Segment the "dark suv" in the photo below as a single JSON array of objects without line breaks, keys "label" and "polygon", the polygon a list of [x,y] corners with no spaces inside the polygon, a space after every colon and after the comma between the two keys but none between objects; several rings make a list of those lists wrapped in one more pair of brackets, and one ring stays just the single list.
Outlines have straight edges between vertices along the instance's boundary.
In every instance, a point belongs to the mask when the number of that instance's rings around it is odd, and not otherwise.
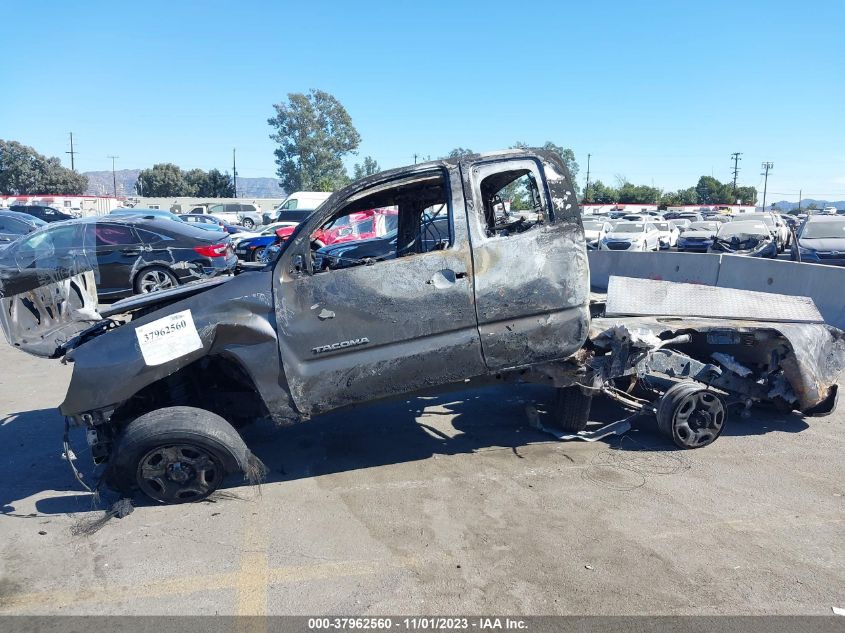
[{"label": "dark suv", "polygon": [[53,207],[42,205],[12,205],[8,208],[12,211],[25,213],[49,223],[73,219],[75,218],[71,215],[67,214]]}]

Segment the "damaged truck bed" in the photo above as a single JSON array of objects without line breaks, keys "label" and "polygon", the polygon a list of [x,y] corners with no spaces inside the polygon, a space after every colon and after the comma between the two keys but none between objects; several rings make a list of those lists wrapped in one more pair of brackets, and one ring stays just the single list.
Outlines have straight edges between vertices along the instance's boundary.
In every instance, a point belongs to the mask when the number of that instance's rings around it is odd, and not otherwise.
[{"label": "damaged truck bed", "polygon": [[[625,424],[587,431],[592,399],[609,396],[636,418],[655,417],[659,428],[681,448],[700,448],[718,439],[732,408],[744,411],[761,402],[818,416],[834,409],[845,353],[842,331],[825,325],[812,302],[798,297],[763,296],[688,285],[614,278],[606,297],[591,296],[588,263],[580,213],[569,173],[557,155],[540,150],[514,150],[453,161],[434,161],[364,177],[332,196],[284,241],[277,259],[265,268],[124,300],[104,309],[96,304],[96,269],[0,275],[0,322],[11,344],[27,352],[74,363],[73,376],[61,411],[70,423],[85,426],[94,461],[105,464],[103,482],[126,492],[138,489],[160,503],[200,500],[218,488],[228,472],[258,473],[259,467],[235,429],[263,417],[285,425],[330,411],[383,399],[507,380],[540,382],[556,390],[552,421],[560,436],[590,439],[625,429]],[[315,266],[315,234],[332,227],[345,227],[351,214],[383,208],[396,209],[395,222],[367,251],[367,258],[343,260],[344,250],[332,251],[338,267]]]}]

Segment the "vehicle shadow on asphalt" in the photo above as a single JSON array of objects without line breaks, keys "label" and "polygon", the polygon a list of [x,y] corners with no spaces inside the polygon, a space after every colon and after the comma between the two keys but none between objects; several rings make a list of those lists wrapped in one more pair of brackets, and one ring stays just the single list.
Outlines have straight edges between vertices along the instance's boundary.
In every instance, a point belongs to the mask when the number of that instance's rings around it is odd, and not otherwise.
[{"label": "vehicle shadow on asphalt", "polygon": [[[0,461],[0,515],[21,518],[34,518],[38,514],[21,510],[20,501],[43,492],[57,492],[56,496],[38,500],[35,505],[39,514],[61,514],[88,511],[98,509],[91,494],[85,492],[74,478],[67,462],[62,457],[63,448],[64,420],[55,408],[0,415],[0,445],[4,450],[4,459]],[[95,467],[91,461],[83,429],[72,429],[71,442],[77,455],[76,465],[83,473],[88,485],[92,485]]]},{"label": "vehicle shadow on asphalt", "polygon": [[[530,426],[527,407],[535,407],[543,424],[551,425],[549,414],[554,393],[551,389],[534,385],[509,385],[387,402],[325,414],[307,422],[280,429],[270,423],[257,423],[241,430],[247,444],[268,468],[266,483],[278,482],[428,459],[435,455],[470,454],[493,449],[505,449],[522,459],[521,449],[531,444],[558,444],[558,440]],[[63,420],[56,409],[43,409],[0,416],[0,445],[6,449],[6,458],[0,462],[0,516],[31,518],[39,515],[20,509],[21,501],[45,492],[57,493],[37,500],[34,508],[41,514],[72,514],[104,509],[119,498],[117,494],[104,489],[100,503],[77,483],[62,455]],[[809,426],[800,416],[758,408],[746,420],[733,411],[722,437],[709,450],[718,450],[718,443],[731,436],[760,435],[772,432],[798,433]],[[624,451],[680,451],[657,430],[654,418],[644,417],[623,437],[610,436],[599,442],[605,449]],[[87,484],[93,487],[99,473],[91,460],[83,429],[71,429],[71,444],[78,458],[76,464]],[[595,400],[590,418],[595,426],[611,422],[627,415],[617,404],[605,399]],[[229,478],[228,487],[238,487],[244,482],[238,477]],[[140,495],[135,496],[138,505],[147,505]]]},{"label": "vehicle shadow on asphalt", "polygon": [[[247,443],[268,468],[267,482],[284,481],[427,459],[435,455],[469,454],[497,448],[508,449],[518,458],[522,457],[520,449],[530,444],[559,444],[558,440],[530,426],[526,407],[535,406],[544,425],[552,425],[549,413],[554,395],[551,389],[530,385],[513,385],[384,403],[364,408],[340,411],[317,417],[310,421],[279,430],[269,425],[255,425],[242,431]],[[799,432],[809,427],[799,416],[757,409],[749,419],[740,419],[738,414],[732,415],[722,436],[759,435],[771,432]],[[682,451],[658,431],[654,417],[646,416],[636,421],[626,436],[609,436],[598,443],[608,449],[623,451]],[[596,428],[629,415],[612,401],[603,398],[594,401],[590,425]],[[427,418],[439,420],[436,424],[428,424]],[[445,416],[452,416],[444,425]]]}]

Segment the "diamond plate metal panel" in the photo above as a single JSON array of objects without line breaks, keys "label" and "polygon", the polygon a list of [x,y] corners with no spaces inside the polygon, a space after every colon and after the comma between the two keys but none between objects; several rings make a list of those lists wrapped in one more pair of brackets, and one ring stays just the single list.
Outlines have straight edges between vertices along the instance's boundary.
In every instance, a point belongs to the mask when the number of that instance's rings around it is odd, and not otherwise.
[{"label": "diamond plate metal panel", "polygon": [[609,280],[605,316],[680,316],[759,321],[825,323],[811,298],[711,286],[612,276]]}]

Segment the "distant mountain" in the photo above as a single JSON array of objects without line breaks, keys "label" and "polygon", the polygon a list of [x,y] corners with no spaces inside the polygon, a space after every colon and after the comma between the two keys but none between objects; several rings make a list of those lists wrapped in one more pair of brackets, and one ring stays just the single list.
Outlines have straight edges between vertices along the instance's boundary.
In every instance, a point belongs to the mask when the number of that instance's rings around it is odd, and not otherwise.
[{"label": "distant mountain", "polygon": [[[801,202],[802,211],[811,205],[815,205],[816,208],[821,209],[825,207],[832,206],[840,210],[845,210],[845,200],[833,201],[808,199],[804,198]],[[783,201],[773,202],[780,210],[787,212],[797,208],[799,203],[792,201]],[[771,207],[772,202],[767,201],[767,207]]]},{"label": "distant mountain", "polygon": [[[250,178],[238,177],[237,183],[238,197],[251,198],[282,198],[286,195],[284,191],[279,185],[279,181],[273,178]],[[113,176],[111,171],[92,171],[83,173],[88,179],[88,188],[85,195],[109,196],[114,194]],[[117,187],[117,196],[136,196],[135,186],[140,170],[136,169],[117,170],[114,175]]]}]

